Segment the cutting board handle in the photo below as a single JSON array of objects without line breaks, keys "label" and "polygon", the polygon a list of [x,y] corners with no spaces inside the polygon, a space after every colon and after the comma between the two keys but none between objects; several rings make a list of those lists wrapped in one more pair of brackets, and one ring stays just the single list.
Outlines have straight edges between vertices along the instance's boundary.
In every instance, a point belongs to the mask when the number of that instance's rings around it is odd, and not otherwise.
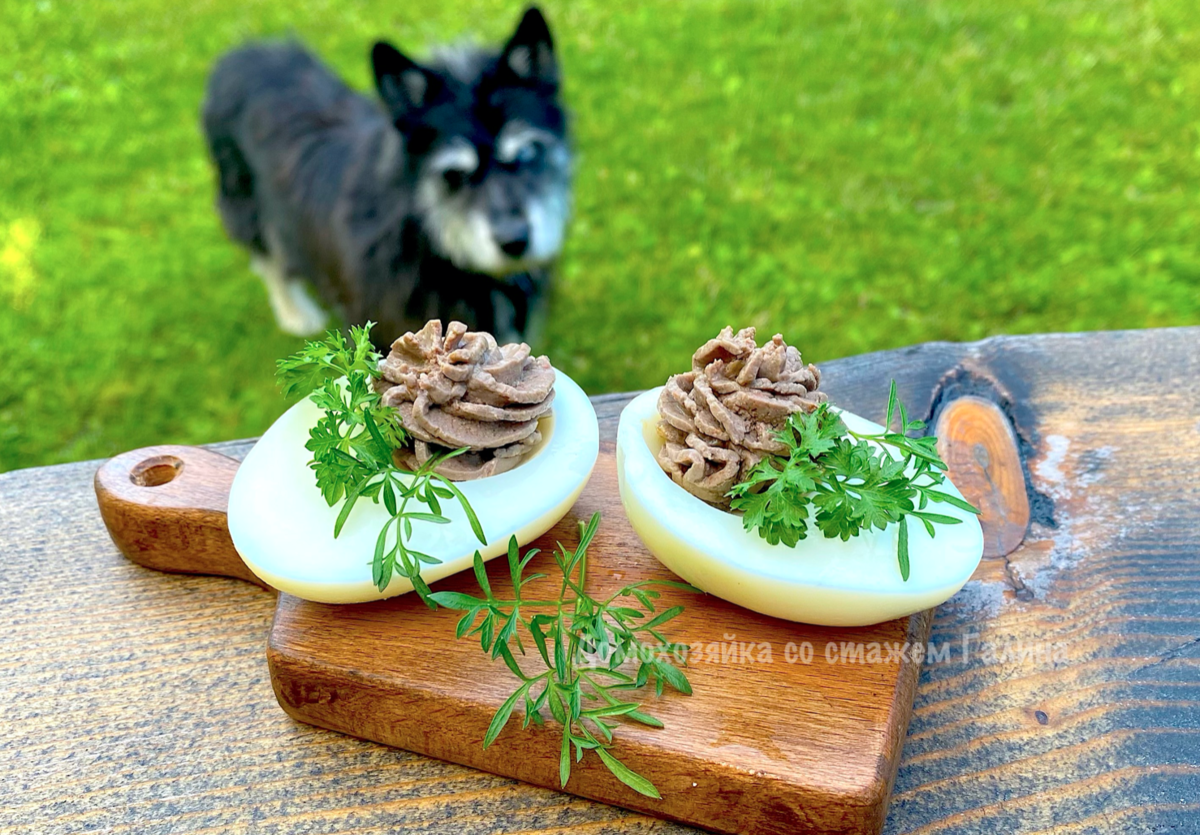
[{"label": "cutting board handle", "polygon": [[226,524],[230,488],[240,463],[235,459],[196,446],[162,445],[138,449],[113,457],[97,471],[94,482],[101,515],[116,546],[131,561],[158,571],[227,576],[266,586],[247,567],[235,549]]}]

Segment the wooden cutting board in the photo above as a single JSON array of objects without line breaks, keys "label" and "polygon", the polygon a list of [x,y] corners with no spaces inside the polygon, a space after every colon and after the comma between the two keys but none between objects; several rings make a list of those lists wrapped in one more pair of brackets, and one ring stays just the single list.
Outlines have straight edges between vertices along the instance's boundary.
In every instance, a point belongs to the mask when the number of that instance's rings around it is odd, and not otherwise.
[{"label": "wooden cutting board", "polygon": [[[661,731],[628,722],[617,729],[615,755],[654,782],[663,798],[653,801],[622,785],[591,755],[573,766],[567,792],[726,833],[878,833],[882,828],[921,665],[907,649],[928,639],[931,612],[866,628],[821,628],[771,619],[708,596],[665,590],[660,608],[682,603],[687,610],[672,622],[667,637],[692,647],[688,672],[693,695],[644,693],[647,709],[666,724]],[[413,594],[369,604],[321,605],[280,594],[266,653],[275,694],[286,713],[303,722],[557,789],[560,736],[556,727],[521,729],[516,717],[487,751],[480,745],[494,712],[514,688],[514,679],[501,660],[491,662],[474,639],[453,639],[458,612],[429,611]],[[100,510],[116,544],[130,559],[158,570],[225,575],[255,581],[234,550],[224,525],[228,491],[238,462],[196,447],[153,447],[116,456],[96,474]],[[588,591],[596,597],[641,579],[674,578],[642,545],[624,517],[618,493],[614,453],[608,445],[576,507],[536,545],[544,550],[529,570],[557,573],[547,554],[558,540],[572,548],[579,522],[600,511],[604,521],[589,553]],[[943,441],[960,434],[967,450],[977,449],[990,421],[985,409],[938,423]],[[983,463],[972,473],[968,462],[954,477],[968,499],[1004,501]],[[500,597],[511,589],[506,563],[501,559],[489,563],[489,581]],[[474,593],[477,589],[468,571],[433,587]],[[530,588],[528,596],[555,596]]]}]

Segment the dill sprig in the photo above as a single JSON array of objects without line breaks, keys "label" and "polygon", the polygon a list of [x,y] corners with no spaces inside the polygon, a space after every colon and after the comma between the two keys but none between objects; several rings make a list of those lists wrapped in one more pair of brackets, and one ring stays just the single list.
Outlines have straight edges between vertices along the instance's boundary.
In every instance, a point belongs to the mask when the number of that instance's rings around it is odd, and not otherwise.
[{"label": "dill sprig", "polygon": [[397,571],[410,581],[420,597],[433,609],[429,588],[420,575],[422,566],[439,564],[442,560],[409,547],[415,521],[446,525],[451,520],[442,513],[441,501],[457,500],[481,544],[487,541],[477,516],[459,487],[433,470],[443,461],[466,450],[457,450],[429,460],[414,473],[394,465],[393,452],[409,443],[395,409],[385,406],[371,383],[379,376],[380,355],[374,351],[369,336],[373,322],[361,327],[352,327],[349,342],[341,332],[330,331],[324,340],[307,342],[300,352],[277,362],[277,379],[286,396],[307,395],[323,412],[305,446],[314,455],[308,466],[315,471],[317,485],[329,507],[343,501],[333,532],[336,539],[358,501],[365,498],[385,507],[390,517],[378,535],[372,562],[372,579],[379,591],[384,591]]},{"label": "dill sprig", "polygon": [[[677,605],[656,614],[657,586],[699,591],[677,581],[653,580],[628,585],[601,601],[585,592],[588,549],[601,519],[598,513],[580,525],[579,542],[572,552],[559,543],[553,556],[561,578],[557,600],[533,600],[523,597],[523,588],[546,573],[523,574],[538,550],[532,548],[521,558],[515,536],[509,541],[508,562],[513,589],[511,600],[494,596],[479,552],[474,555],[474,573],[483,597],[445,591],[430,595],[441,606],[465,611],[458,623],[456,636],[478,635],[482,651],[502,660],[520,683],[494,715],[482,743],[486,749],[497,738],[521,702],[523,706],[522,728],[544,724],[544,709],[561,725],[560,782],[565,788],[573,760],[579,762],[586,751],[593,751],[614,776],[632,789],[651,798],[661,797],[652,782],[623,764],[612,752],[613,732],[620,717],[655,728],[663,727],[661,722],[644,711],[641,702],[627,700],[623,694],[652,684],[660,697],[666,685],[686,695],[692,692],[685,673],[671,661],[686,654],[686,646],[668,641],[660,629],[684,610]],[[517,662],[513,648],[525,655],[522,632],[531,640],[545,669],[535,674],[527,674]],[[629,673],[619,669],[630,661]]]},{"label": "dill sprig", "polygon": [[[874,434],[853,432],[825,402],[812,412],[792,414],[777,438],[788,448],[785,455],[769,455],[752,468],[746,479],[730,491],[732,509],[742,511],[745,530],[756,530],[767,542],[792,547],[807,537],[810,518],[827,538],[847,539],[873,527],[882,530],[892,523],[899,523],[897,557],[902,578],[907,581],[910,575],[908,517],[920,520],[932,538],[936,524],[959,524],[962,519],[926,510],[931,503],[945,503],[976,514],[980,511],[955,495],[936,489],[945,483],[947,466],[937,453],[935,436],[909,437],[910,433],[924,431],[925,422],[909,419],[892,380],[884,432]],[[889,429],[898,415],[901,428],[898,433]]]}]

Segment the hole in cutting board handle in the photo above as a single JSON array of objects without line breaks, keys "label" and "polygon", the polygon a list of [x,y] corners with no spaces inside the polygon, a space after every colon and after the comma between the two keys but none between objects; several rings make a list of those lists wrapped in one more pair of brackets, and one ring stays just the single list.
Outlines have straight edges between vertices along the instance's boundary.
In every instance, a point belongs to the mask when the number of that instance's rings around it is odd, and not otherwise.
[{"label": "hole in cutting board handle", "polygon": [[173,481],[184,469],[184,460],[172,455],[159,455],[145,459],[134,466],[130,473],[130,482],[142,487],[158,487]]}]

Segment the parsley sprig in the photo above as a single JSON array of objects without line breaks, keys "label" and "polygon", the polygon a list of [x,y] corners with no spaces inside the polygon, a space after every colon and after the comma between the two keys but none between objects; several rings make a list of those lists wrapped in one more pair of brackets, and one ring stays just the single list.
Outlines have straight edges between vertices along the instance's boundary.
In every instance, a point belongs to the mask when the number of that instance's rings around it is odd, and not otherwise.
[{"label": "parsley sprig", "polygon": [[[612,754],[613,732],[620,717],[658,729],[664,725],[643,710],[641,702],[624,699],[624,693],[652,684],[660,697],[666,685],[686,695],[693,692],[685,674],[672,660],[686,654],[686,646],[668,641],[660,629],[684,610],[678,605],[656,613],[657,586],[698,591],[685,583],[660,579],[629,584],[602,601],[586,593],[587,550],[601,521],[598,513],[580,525],[579,542],[572,552],[559,543],[553,557],[561,577],[557,600],[533,600],[523,597],[524,586],[548,575],[523,573],[539,550],[531,549],[521,558],[515,537],[509,541],[508,562],[513,588],[513,598],[498,598],[493,592],[480,554],[475,553],[474,572],[483,597],[447,591],[433,593],[430,597],[440,605],[465,612],[458,623],[457,636],[478,635],[482,650],[502,659],[520,683],[494,715],[483,742],[485,748],[497,739],[519,703],[523,703],[522,728],[544,724],[544,709],[561,725],[560,783],[566,787],[573,759],[578,763],[586,751],[593,751],[618,780],[647,797],[661,797],[651,781],[629,768]],[[513,648],[525,655],[522,632],[531,640],[545,669],[535,674],[527,674],[517,662]],[[619,669],[628,661],[637,663],[636,672]]]},{"label": "parsley sprig", "polygon": [[397,571],[410,581],[420,597],[434,609],[429,588],[420,575],[422,566],[439,564],[442,560],[409,547],[415,521],[446,525],[451,520],[442,513],[441,501],[458,500],[479,542],[487,544],[479,519],[457,485],[433,471],[443,461],[466,450],[457,450],[429,460],[414,473],[395,466],[392,453],[409,442],[394,408],[385,406],[371,382],[379,376],[379,355],[368,338],[373,322],[362,327],[352,327],[349,341],[342,333],[331,330],[323,341],[308,341],[300,352],[277,362],[277,380],[287,396],[306,395],[324,412],[312,429],[305,447],[314,455],[308,466],[316,473],[316,483],[329,507],[344,502],[335,523],[334,536],[339,536],[357,501],[366,498],[385,507],[390,517],[378,535],[372,562],[372,579],[379,591],[384,591]]},{"label": "parsley sprig", "polygon": [[[899,523],[897,557],[902,578],[907,581],[910,575],[908,517],[920,520],[932,538],[935,524],[959,524],[962,519],[926,510],[930,504],[945,503],[976,514],[980,511],[960,498],[937,488],[945,483],[947,466],[938,455],[934,436],[908,437],[925,429],[924,421],[909,419],[892,380],[884,432],[867,434],[850,431],[837,413],[824,403],[812,412],[792,414],[777,438],[787,447],[787,455],[769,455],[752,468],[747,478],[730,491],[732,510],[742,511],[745,530],[756,530],[766,542],[793,547],[808,535],[810,520],[828,538],[847,539],[873,527],[882,530],[892,523]],[[897,415],[901,425],[899,433],[889,429]]]}]

